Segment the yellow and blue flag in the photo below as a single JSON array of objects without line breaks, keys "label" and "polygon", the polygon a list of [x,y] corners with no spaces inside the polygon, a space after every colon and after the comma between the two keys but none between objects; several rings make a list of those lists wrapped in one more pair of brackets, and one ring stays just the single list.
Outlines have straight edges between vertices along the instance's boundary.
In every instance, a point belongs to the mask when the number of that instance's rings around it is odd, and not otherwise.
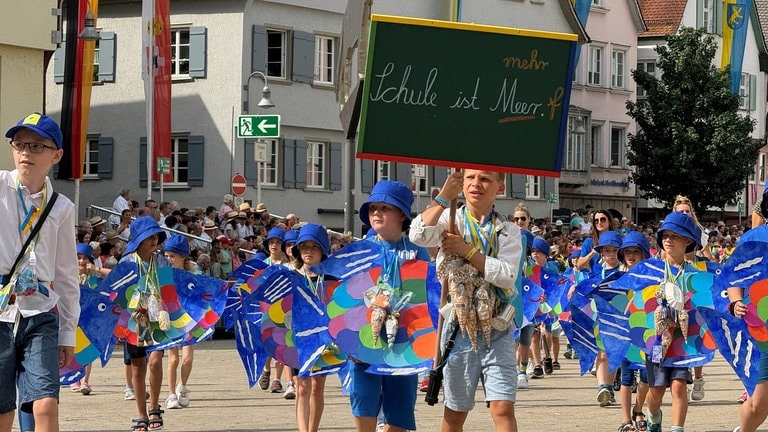
[{"label": "yellow and blue flag", "polygon": [[745,48],[751,0],[724,0],[724,15],[722,57],[721,65],[724,69],[727,65],[731,65],[730,75],[731,93],[738,93],[740,85],[742,66]]}]

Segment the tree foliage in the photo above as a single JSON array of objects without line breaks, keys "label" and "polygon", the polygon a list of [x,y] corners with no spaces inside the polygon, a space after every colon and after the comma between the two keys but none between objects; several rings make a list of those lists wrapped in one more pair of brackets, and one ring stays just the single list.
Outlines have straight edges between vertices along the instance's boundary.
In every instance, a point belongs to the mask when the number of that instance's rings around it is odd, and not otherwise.
[{"label": "tree foliage", "polygon": [[728,69],[719,70],[711,64],[718,49],[712,36],[703,36],[703,31],[684,27],[679,33],[666,38],[667,46],[660,45],[655,49],[659,56],[657,67],[661,72],[660,80],[642,70],[634,70],[632,75],[637,84],[645,89],[647,98],[635,102],[627,101],[628,115],[636,121],[638,133],[629,135],[628,160],[637,170],[631,175],[643,198],[654,198],[671,205],[678,194],[687,195],[698,212],[710,207],[721,208],[735,200],[738,193],[744,189],[746,176],[752,171],[762,143],[749,137],[756,121],[738,114],[740,97],[730,92]]}]

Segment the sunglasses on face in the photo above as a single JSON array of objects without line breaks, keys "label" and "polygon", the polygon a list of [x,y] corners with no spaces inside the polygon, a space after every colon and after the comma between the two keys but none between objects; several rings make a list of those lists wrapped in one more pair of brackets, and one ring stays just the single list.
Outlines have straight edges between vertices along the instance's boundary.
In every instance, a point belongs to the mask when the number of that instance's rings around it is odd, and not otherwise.
[{"label": "sunglasses on face", "polygon": [[514,220],[515,222],[520,221],[524,222],[527,221],[527,217],[523,216],[524,217],[514,217]]},{"label": "sunglasses on face", "polygon": [[595,222],[600,223],[607,222],[608,219],[605,217],[599,217],[601,218],[595,217],[594,220]]}]

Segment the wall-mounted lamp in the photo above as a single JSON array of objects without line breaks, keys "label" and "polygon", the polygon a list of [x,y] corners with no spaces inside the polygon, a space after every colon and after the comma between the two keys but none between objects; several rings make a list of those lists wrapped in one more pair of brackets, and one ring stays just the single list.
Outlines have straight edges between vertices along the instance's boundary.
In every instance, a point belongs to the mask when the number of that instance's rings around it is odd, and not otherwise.
[{"label": "wall-mounted lamp", "polygon": [[577,112],[576,126],[571,128],[569,132],[572,134],[577,135],[584,135],[586,134],[586,130],[583,124],[583,119],[582,119],[580,107],[576,106]]},{"label": "wall-mounted lamp", "polygon": [[246,90],[246,100],[245,104],[244,111],[249,111],[249,83],[251,78],[255,76],[259,76],[264,82],[264,86],[262,90],[262,98],[257,105],[258,107],[266,109],[275,107],[275,104],[271,100],[271,92],[268,86],[267,76],[262,72],[258,71],[253,71],[246,80],[246,84],[243,89]]},{"label": "wall-mounted lamp", "polygon": [[96,19],[91,11],[91,7],[90,2],[87,2],[88,8],[84,21],[84,25],[83,29],[77,37],[80,39],[87,41],[95,41],[100,39],[99,33],[96,29]]}]

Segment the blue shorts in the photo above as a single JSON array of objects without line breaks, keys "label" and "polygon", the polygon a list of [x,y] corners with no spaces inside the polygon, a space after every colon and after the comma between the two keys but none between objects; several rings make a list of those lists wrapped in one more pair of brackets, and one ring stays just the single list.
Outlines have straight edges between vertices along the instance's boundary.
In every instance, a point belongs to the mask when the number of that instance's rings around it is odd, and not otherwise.
[{"label": "blue shorts", "polygon": [[651,387],[668,387],[673,380],[685,380],[689,385],[693,382],[691,373],[689,368],[671,367],[665,367],[646,358],[646,369],[648,384]]},{"label": "blue shorts", "polygon": [[520,332],[518,340],[519,344],[526,347],[530,347],[532,338],[537,328],[532,324],[530,324],[520,329]]},{"label": "blue shorts", "polygon": [[639,371],[640,381],[647,384],[648,380],[645,368],[637,370],[631,368],[632,364],[625,359],[621,364],[621,386],[630,386],[633,384],[636,371]]},{"label": "blue shorts", "polygon": [[[447,408],[460,412],[468,412],[474,407],[476,390],[481,376],[484,378],[485,402],[504,401],[515,402],[516,398],[517,385],[516,348],[511,329],[502,332],[492,330],[490,349],[486,344],[481,332],[477,332],[477,352],[472,348],[467,337],[460,330],[456,336],[454,349],[448,358],[447,363],[443,371],[444,375],[443,387],[444,393],[444,403]],[[458,324],[453,322],[444,326],[442,346]]]},{"label": "blue shorts", "polygon": [[757,382],[761,382],[768,381],[768,354],[760,358],[758,369],[758,373]]},{"label": "blue shorts", "polygon": [[59,358],[58,339],[59,327],[57,313],[50,311],[26,318],[21,317],[15,339],[13,335],[14,323],[0,322],[0,359],[0,390],[0,413],[7,413],[16,409],[16,388],[18,387],[18,399],[21,410],[32,413],[32,402],[49,397],[59,399]]},{"label": "blue shorts", "polygon": [[351,372],[352,388],[350,395],[350,401],[353,415],[357,417],[377,417],[382,409],[386,424],[408,430],[415,430],[416,426],[414,410],[417,396],[418,375],[394,376],[379,375],[365,372],[369,365],[357,362]]}]

